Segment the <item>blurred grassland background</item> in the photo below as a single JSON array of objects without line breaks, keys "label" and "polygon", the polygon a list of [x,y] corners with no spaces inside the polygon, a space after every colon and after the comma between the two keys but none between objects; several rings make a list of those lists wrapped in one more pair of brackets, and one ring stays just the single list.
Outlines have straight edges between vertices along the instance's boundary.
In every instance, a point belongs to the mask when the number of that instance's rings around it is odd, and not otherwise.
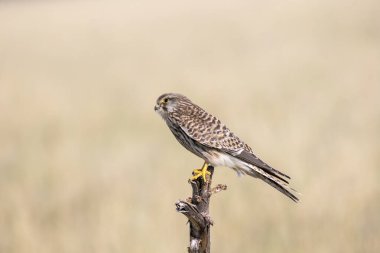
[{"label": "blurred grassland background", "polygon": [[202,165],[202,161],[188,152],[177,143],[161,119],[153,111],[155,100],[161,93],[172,91],[183,93],[221,119],[268,163],[292,176],[292,185],[303,194],[301,204],[295,204],[262,182],[247,177],[239,178],[228,168],[217,168],[214,183],[227,183],[229,190],[212,197],[211,212],[215,225],[212,229],[212,247],[214,252],[380,252],[380,14],[380,2],[376,0],[352,1],[323,0],[301,1],[145,1],[0,1],[0,252],[8,253],[85,252],[184,252],[188,243],[188,230],[185,218],[175,212],[174,202],[191,194],[187,180],[193,169]]}]

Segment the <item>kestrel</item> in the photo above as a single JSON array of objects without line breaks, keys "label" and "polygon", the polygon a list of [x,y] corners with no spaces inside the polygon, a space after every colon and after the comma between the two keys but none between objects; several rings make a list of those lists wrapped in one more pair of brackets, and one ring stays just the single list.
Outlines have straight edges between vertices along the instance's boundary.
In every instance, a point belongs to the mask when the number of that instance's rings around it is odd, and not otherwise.
[{"label": "kestrel", "polygon": [[284,194],[295,202],[299,200],[294,194],[296,191],[289,187],[289,176],[273,168],[264,162],[255,155],[251,148],[225,126],[220,120],[213,116],[181,94],[171,93],[167,93],[158,97],[154,109],[165,121],[169,128],[176,138],[185,148],[205,161],[201,170],[194,170],[195,175],[190,179],[194,180],[201,177],[206,181],[207,168],[210,165],[215,167],[220,166],[228,167],[233,169],[240,175],[247,175],[261,179]]}]

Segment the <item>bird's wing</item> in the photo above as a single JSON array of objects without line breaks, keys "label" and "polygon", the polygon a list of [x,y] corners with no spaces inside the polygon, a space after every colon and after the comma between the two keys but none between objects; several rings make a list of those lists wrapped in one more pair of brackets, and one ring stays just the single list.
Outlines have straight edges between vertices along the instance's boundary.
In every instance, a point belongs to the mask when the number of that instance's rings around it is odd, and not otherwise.
[{"label": "bird's wing", "polygon": [[289,176],[273,168],[264,162],[255,155],[250,147],[242,141],[222,123],[214,116],[207,113],[202,108],[196,108],[199,110],[197,114],[189,114],[183,113],[179,115],[176,115],[177,122],[176,122],[187,135],[194,140],[205,146],[217,149],[229,154],[243,161],[259,168],[265,172],[277,178],[286,183],[289,182],[282,177],[290,179]]},{"label": "bird's wing", "polygon": [[246,145],[223,124],[216,117],[209,114],[205,115],[205,117],[201,117],[205,113],[202,109],[198,108],[202,111],[200,113],[188,115],[183,113],[178,116],[176,122],[180,127],[189,137],[203,145],[208,147],[217,149],[222,150],[227,153],[237,154],[243,151]]},{"label": "bird's wing", "polygon": [[253,153],[246,150],[244,150],[239,154],[235,155],[236,158],[238,158],[243,161],[253,165],[264,170],[267,173],[281,180],[286,183],[288,183],[289,182],[281,177],[284,177],[289,179],[291,178],[287,175],[275,169],[264,162],[254,154]]}]

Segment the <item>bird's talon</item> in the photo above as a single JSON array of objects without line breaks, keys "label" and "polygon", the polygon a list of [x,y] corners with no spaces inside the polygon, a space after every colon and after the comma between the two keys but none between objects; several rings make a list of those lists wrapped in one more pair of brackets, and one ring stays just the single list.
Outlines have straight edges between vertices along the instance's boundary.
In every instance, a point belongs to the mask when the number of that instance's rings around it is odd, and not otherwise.
[{"label": "bird's talon", "polygon": [[207,169],[202,171],[202,176],[205,183],[206,181],[206,177],[207,173],[208,175],[212,175],[211,174]]},{"label": "bird's talon", "polygon": [[202,176],[202,177],[205,183],[207,181],[206,176],[207,174],[210,175],[212,174],[207,170],[208,166],[207,162],[206,164],[205,162],[202,168],[203,169],[195,169],[193,172],[193,176],[189,179],[192,181],[196,180],[197,179]]}]

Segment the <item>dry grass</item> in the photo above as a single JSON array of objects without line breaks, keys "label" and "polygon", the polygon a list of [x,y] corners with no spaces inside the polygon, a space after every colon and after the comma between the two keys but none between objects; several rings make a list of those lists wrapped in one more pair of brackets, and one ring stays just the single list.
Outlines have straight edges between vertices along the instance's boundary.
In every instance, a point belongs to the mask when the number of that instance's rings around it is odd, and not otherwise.
[{"label": "dry grass", "polygon": [[250,178],[237,178],[233,172],[222,167],[216,171],[216,182],[229,184],[229,190],[214,197],[211,209],[215,223],[212,233],[212,246],[215,252],[380,252],[380,172],[379,145],[380,135],[380,1],[315,1],[260,1],[248,3],[237,1],[183,1],[79,2],[7,1],[0,4],[0,252],[79,252],[184,252],[188,237],[184,218],[174,212],[174,201],[189,195],[190,189],[186,182],[191,170],[203,162],[179,146],[153,110],[156,97],[166,91],[182,92],[221,118],[240,136],[253,146],[262,158],[293,176],[293,185],[303,193],[301,204],[295,205],[265,184]]}]

